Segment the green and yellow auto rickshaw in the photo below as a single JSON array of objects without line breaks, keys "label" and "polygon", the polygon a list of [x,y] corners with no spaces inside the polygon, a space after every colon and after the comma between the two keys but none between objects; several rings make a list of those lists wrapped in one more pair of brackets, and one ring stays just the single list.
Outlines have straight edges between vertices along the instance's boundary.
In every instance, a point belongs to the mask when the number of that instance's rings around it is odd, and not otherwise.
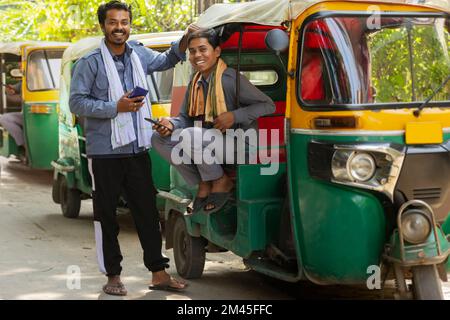
[{"label": "green and yellow auto rickshaw", "polygon": [[[23,132],[25,144],[23,148],[19,148],[12,137],[4,128],[0,128],[2,136],[0,140],[0,154],[6,157],[13,155],[20,157],[33,169],[52,169],[50,162],[57,158],[58,152],[58,121],[58,98],[60,67],[62,54],[69,43],[28,41],[30,42],[16,42],[0,44],[1,63],[0,68],[1,72],[2,96],[0,104],[0,113],[15,112],[22,112],[23,120]],[[21,92],[17,95],[17,99],[9,99],[5,85],[21,82]],[[12,71],[16,77],[10,77],[8,70]]]},{"label": "green and yellow auto rickshaw", "polygon": [[[52,191],[53,201],[61,205],[63,216],[70,218],[78,218],[80,209],[81,200],[91,198],[91,179],[88,169],[85,148],[85,139],[83,131],[83,119],[76,116],[70,112],[69,103],[71,76],[71,71],[75,62],[89,52],[100,46],[101,37],[93,37],[83,39],[69,46],[64,53],[62,64],[62,69],[60,99],[61,112],[59,118],[59,157],[51,163],[54,168],[54,181]],[[169,116],[173,78],[173,69],[161,72],[156,72],[148,76],[149,93],[152,104],[152,115],[156,117]],[[170,47],[171,43],[179,39],[184,34],[180,31],[132,35],[129,40],[135,40],[154,50],[165,51]],[[152,161],[152,171],[155,185],[160,191],[169,190],[170,185],[169,174],[169,166],[155,151],[149,151]],[[159,199],[156,206],[162,210],[164,206],[163,200]],[[125,205],[125,201],[120,202]]]},{"label": "green and yellow auto rickshaw", "polygon": [[[195,196],[196,190],[189,187],[172,167],[170,193],[159,192],[166,200],[166,248],[173,248],[177,272],[185,278],[199,278],[203,272],[206,252],[230,251],[243,258],[246,265],[261,273],[290,282],[308,280],[318,284],[383,284],[386,279],[396,279],[398,298],[443,299],[441,280],[447,281],[450,224],[448,216],[450,209],[450,5],[448,1],[432,0],[415,4],[408,0],[386,1],[262,0],[256,2],[214,5],[201,16],[197,24],[202,27],[213,27],[221,37],[222,58],[231,66],[246,74],[253,83],[272,98],[277,107],[275,113],[258,120],[261,137],[271,132],[272,137],[259,140],[259,163],[234,166],[236,193],[226,206],[216,213],[188,215],[186,205]],[[181,93],[188,82],[179,81],[176,68],[174,92]]]}]

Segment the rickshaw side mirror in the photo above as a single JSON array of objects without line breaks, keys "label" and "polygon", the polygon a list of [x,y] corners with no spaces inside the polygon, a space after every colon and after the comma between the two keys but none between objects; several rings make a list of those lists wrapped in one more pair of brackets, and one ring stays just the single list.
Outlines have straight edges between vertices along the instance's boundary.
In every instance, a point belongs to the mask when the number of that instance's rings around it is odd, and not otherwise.
[{"label": "rickshaw side mirror", "polygon": [[265,37],[265,43],[268,48],[274,51],[278,54],[284,51],[288,48],[289,44],[289,38],[287,34],[283,31],[279,29],[273,29],[268,32]]},{"label": "rickshaw side mirror", "polygon": [[15,78],[19,78],[23,76],[21,70],[19,69],[13,69],[10,71],[10,75]]},{"label": "rickshaw side mirror", "polygon": [[283,66],[283,69],[286,74],[287,75],[292,78],[294,77],[294,71],[288,71],[280,55],[280,53],[288,49],[289,45],[289,36],[283,31],[279,29],[273,29],[266,33],[265,39],[265,43],[267,47],[275,52]]}]

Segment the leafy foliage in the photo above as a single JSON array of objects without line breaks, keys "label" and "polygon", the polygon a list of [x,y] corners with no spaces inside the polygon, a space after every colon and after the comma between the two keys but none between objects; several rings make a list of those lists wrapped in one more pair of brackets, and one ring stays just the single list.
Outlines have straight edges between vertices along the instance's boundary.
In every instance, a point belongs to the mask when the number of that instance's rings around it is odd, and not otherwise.
[{"label": "leafy foliage", "polygon": [[[377,93],[377,102],[395,102],[424,101],[440,85],[449,74],[450,70],[450,35],[445,32],[439,35],[433,26],[415,26],[411,28],[404,26],[399,28],[385,29],[373,35],[370,45],[373,56],[372,77]],[[433,100],[442,101],[450,99],[450,82]]]},{"label": "leafy foliage", "polygon": [[[104,0],[44,0],[24,1],[0,0],[0,18],[2,22],[0,29],[3,41],[37,40],[56,41],[75,41],[83,37],[102,34],[98,25],[96,12],[99,5],[107,1]],[[176,30],[184,30],[194,18],[193,7],[193,0],[132,0],[126,2],[132,5],[133,11],[133,33],[158,32]]]}]

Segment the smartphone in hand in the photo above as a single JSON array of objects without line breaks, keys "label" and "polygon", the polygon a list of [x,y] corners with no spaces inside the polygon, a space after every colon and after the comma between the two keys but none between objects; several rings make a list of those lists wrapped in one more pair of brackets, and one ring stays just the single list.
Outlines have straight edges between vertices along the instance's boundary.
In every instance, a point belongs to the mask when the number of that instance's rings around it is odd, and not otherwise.
[{"label": "smartphone in hand", "polygon": [[[147,94],[148,92],[149,91],[141,87],[137,86],[133,89],[133,90],[128,97],[128,98],[132,98],[141,96],[145,97]],[[140,102],[143,100],[139,101]]]},{"label": "smartphone in hand", "polygon": [[145,120],[150,122],[157,126],[162,127],[170,131],[171,132],[172,132],[174,131],[170,128],[164,125],[157,121],[150,118],[144,118]]}]

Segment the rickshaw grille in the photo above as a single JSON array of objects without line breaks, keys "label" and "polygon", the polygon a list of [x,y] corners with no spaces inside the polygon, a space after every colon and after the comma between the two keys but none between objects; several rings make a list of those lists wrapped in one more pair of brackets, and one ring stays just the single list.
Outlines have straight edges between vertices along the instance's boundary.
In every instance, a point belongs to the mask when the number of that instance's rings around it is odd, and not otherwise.
[{"label": "rickshaw grille", "polygon": [[435,199],[439,199],[441,196],[442,191],[441,188],[427,188],[423,189],[414,189],[413,192],[414,198],[420,200]]},{"label": "rickshaw grille", "polygon": [[417,199],[424,201],[432,207],[437,220],[441,222],[445,220],[450,209],[450,153],[444,148],[439,147],[435,148],[425,147],[410,148],[414,151],[406,155],[401,174],[395,189],[404,195],[406,201]]}]

